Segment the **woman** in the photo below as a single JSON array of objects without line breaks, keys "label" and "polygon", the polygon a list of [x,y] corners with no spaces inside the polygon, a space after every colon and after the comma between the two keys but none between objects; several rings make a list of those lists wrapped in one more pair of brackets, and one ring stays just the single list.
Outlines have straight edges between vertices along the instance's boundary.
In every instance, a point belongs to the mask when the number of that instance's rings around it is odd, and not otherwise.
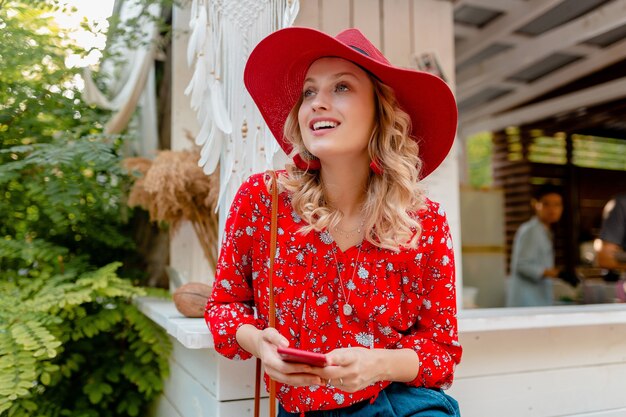
[{"label": "woman", "polygon": [[[268,286],[267,279],[271,198],[264,174],[253,175],[240,187],[227,220],[213,292],[207,306],[206,319],[214,337],[216,350],[229,358],[245,359],[253,355],[261,359],[268,376],[278,382],[279,416],[299,415],[343,415],[458,416],[457,402],[441,391],[452,383],[454,367],[462,356],[457,334],[453,252],[444,211],[424,197],[418,182],[440,164],[450,149],[456,129],[456,105],[446,83],[429,74],[395,67],[356,29],[345,30],[335,38],[309,28],[289,28],[275,32],[260,42],[249,57],[243,80],[275,137],[295,162],[279,175],[278,242],[274,283],[277,328],[268,328]],[[325,354],[330,366],[322,367],[284,362],[276,349],[287,346]]]}]

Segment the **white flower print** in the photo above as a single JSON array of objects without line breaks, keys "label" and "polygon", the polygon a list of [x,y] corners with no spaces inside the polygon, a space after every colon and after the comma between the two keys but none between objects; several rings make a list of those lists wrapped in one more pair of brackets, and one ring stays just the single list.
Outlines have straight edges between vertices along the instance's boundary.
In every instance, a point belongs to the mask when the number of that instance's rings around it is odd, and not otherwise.
[{"label": "white flower print", "polygon": [[373,335],[367,333],[362,332],[360,333],[359,333],[355,336],[356,342],[365,347],[371,347],[373,343]]},{"label": "white flower print", "polygon": [[335,393],[333,397],[333,398],[339,406],[340,405],[344,403],[345,399],[344,395],[340,393]]},{"label": "white flower print", "polygon": [[254,232],[254,228],[249,226],[247,226],[246,229],[246,233],[248,236],[252,236]]},{"label": "white flower print", "polygon": [[369,277],[369,273],[364,267],[360,266],[358,271],[358,275],[361,279],[365,279]]},{"label": "white flower print", "polygon": [[231,284],[228,280],[224,279],[220,281],[220,283],[224,289],[229,290],[231,290]]},{"label": "white flower print", "polygon": [[442,258],[442,265],[446,266],[447,265],[449,264],[450,260],[450,258],[446,255],[445,254]]},{"label": "white flower print", "polygon": [[318,298],[316,302],[317,305],[320,306],[324,304],[328,301],[328,297],[326,296],[322,296]]},{"label": "white flower print", "polygon": [[327,232],[329,231],[324,231],[319,234],[319,236],[321,241],[326,244],[332,244],[333,240],[332,236]]},{"label": "white flower print", "polygon": [[431,301],[427,299],[423,299],[422,305],[423,303],[424,308],[429,309],[431,309],[431,305],[432,307]]},{"label": "white flower print", "polygon": [[294,222],[298,223],[302,220],[300,216],[294,211],[292,211],[291,214],[291,216]]},{"label": "white flower print", "polygon": [[391,334],[392,332],[392,330],[390,326],[386,326],[382,327],[379,326],[379,330],[383,335],[387,336]]},{"label": "white flower print", "polygon": [[352,291],[356,289],[356,286],[352,280],[351,278],[346,285],[347,288]]}]

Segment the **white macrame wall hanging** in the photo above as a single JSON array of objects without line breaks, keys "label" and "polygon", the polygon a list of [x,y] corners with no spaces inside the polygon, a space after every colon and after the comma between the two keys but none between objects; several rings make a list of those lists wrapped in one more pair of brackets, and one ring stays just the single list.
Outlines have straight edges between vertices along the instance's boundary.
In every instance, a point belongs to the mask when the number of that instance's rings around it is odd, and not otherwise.
[{"label": "white macrame wall hanging", "polygon": [[[187,53],[188,66],[195,65],[192,78],[184,93],[191,97],[191,108],[196,111],[200,129],[194,141],[201,147],[200,165],[206,174],[214,172],[219,162],[220,170],[220,190],[218,204],[220,214],[227,210],[242,181],[251,174],[273,168],[273,160],[276,154],[282,151],[270,132],[244,86],[243,71],[250,52],[259,41],[272,32],[292,25],[299,10],[299,0],[193,0],[191,7],[190,36]],[[220,228],[226,216],[220,216]]]}]

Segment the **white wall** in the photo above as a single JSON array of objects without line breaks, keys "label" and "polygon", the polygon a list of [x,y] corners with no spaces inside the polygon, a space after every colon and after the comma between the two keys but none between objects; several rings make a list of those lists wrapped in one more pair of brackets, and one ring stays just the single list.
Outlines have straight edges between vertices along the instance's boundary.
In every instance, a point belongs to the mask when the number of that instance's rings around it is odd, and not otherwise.
[{"label": "white wall", "polygon": [[[609,417],[626,416],[626,396],[622,393],[626,378],[626,309],[621,305],[586,305],[580,308],[562,307],[474,310],[465,311],[459,320],[460,340],[464,349],[462,361],[456,370],[454,384],[448,392],[459,401],[463,417],[555,417],[566,416],[589,417]],[[255,361],[230,361],[218,355],[212,347],[212,339],[202,319],[183,319],[171,302],[163,300],[140,299],[137,304],[144,313],[167,330],[174,345],[170,376],[165,384],[165,391],[154,407],[152,417],[252,417]],[[268,408],[265,402],[261,409],[265,414]]]},{"label": "white wall", "polygon": [[463,417],[508,417],[527,416],[537,417],[576,416],[580,417],[603,416],[626,416],[626,396],[623,391],[626,380],[626,324],[600,325],[500,331],[489,331],[462,333],[460,339],[464,349],[462,362],[455,375],[456,381],[448,393],[459,401]]}]

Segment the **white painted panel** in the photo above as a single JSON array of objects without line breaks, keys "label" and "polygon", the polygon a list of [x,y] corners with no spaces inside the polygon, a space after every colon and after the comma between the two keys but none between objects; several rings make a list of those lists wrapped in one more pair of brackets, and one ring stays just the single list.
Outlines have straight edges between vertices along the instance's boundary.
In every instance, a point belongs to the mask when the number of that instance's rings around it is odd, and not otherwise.
[{"label": "white painted panel", "polygon": [[173,407],[179,411],[182,417],[217,417],[218,403],[214,396],[193,378],[179,365],[175,361],[170,361],[170,377],[165,381],[164,390]]},{"label": "white painted panel", "polygon": [[[172,407],[179,411],[181,417],[253,417],[253,399],[234,401],[218,401],[212,393],[210,392],[176,362],[171,361],[170,367],[170,376],[165,383],[164,391],[171,404]],[[268,417],[268,405],[266,397],[261,404],[261,416]],[[233,371],[232,376],[237,376]]]},{"label": "white painted panel", "polygon": [[426,52],[434,52],[437,56],[445,76],[452,87],[454,88],[455,81],[454,76],[454,39],[452,2],[433,0],[413,0],[414,53],[419,54]]},{"label": "white painted panel", "polygon": [[[248,399],[254,397],[255,378],[256,360],[254,359],[243,361],[233,361],[223,357],[213,350],[212,354],[217,360],[218,374],[217,387],[217,396],[218,400]],[[264,384],[261,385],[261,396],[267,396],[267,392]]]},{"label": "white painted panel", "polygon": [[350,5],[350,0],[321,0],[321,30],[330,35],[334,36],[343,30],[348,28],[351,26]]},{"label": "white painted panel", "polygon": [[[237,401],[221,402],[219,406],[217,417],[253,417],[254,400],[244,400],[242,401]],[[269,417],[269,403],[267,398],[261,399],[260,408],[260,417]]]},{"label": "white painted panel", "polygon": [[461,221],[463,241],[463,247],[484,246],[501,247],[504,251],[505,240],[504,221],[504,193],[503,189],[499,189],[477,190],[463,187],[460,194],[461,212]]},{"label": "white painted panel", "polygon": [[354,27],[359,29],[378,49],[382,51],[381,30],[381,22],[379,6],[379,0],[359,0],[353,2],[353,21]]},{"label": "white painted panel", "polygon": [[[623,387],[626,380],[626,363],[598,366],[513,374],[470,378],[459,378],[448,392],[461,403],[461,412],[464,417],[549,417],[577,415],[602,410],[618,409],[626,407],[626,397],[623,393]],[[511,358],[519,359],[512,353]]]},{"label": "white painted panel", "polygon": [[239,361],[228,359],[220,355],[213,349],[188,349],[173,339],[173,351],[172,358],[180,366],[193,378],[206,389],[219,401],[225,401],[254,398],[256,360]]},{"label": "white painted panel", "polygon": [[412,44],[411,33],[411,18],[409,4],[409,0],[386,0],[382,2],[383,6],[382,24],[383,28],[382,39],[383,37],[383,52],[390,62],[398,66],[405,67],[409,67],[411,62],[412,52],[411,48]]},{"label": "white painted panel", "polygon": [[[478,308],[486,308],[505,307],[506,273],[506,259],[504,253],[476,253],[469,251],[462,251],[462,258],[463,285],[478,288],[476,303]],[[465,238],[466,234],[463,232],[462,236]],[[462,219],[461,224],[464,224]]]},{"label": "white painted panel", "polygon": [[626,363],[626,324],[616,325],[536,329],[490,332],[460,333],[460,341],[464,350],[461,363],[456,370],[456,379],[482,376],[491,376],[522,372],[527,372],[599,365],[607,365],[613,363]]},{"label": "white painted panel", "polygon": [[320,14],[320,0],[300,0],[300,9],[298,14],[294,22],[294,26],[299,26],[317,28],[319,29],[321,27]]},{"label": "white painted panel", "polygon": [[150,409],[149,417],[182,417],[178,412],[173,406],[169,400],[165,395],[161,395],[155,402],[151,410]]},{"label": "white painted panel", "polygon": [[191,109],[190,102],[190,98],[183,93],[191,79],[193,72],[191,68],[187,66],[186,52],[190,34],[189,27],[189,22],[191,14],[189,3],[182,7],[173,6],[172,26],[177,34],[173,39],[172,46],[172,73],[173,71],[171,93],[172,97],[171,144],[172,150],[177,150],[189,148],[193,145],[187,138],[187,134],[191,134],[194,138],[199,130],[195,112]]},{"label": "white painted panel", "polygon": [[576,414],[575,417],[622,417],[626,416],[626,408],[621,408],[617,409],[609,410],[580,414]]}]

